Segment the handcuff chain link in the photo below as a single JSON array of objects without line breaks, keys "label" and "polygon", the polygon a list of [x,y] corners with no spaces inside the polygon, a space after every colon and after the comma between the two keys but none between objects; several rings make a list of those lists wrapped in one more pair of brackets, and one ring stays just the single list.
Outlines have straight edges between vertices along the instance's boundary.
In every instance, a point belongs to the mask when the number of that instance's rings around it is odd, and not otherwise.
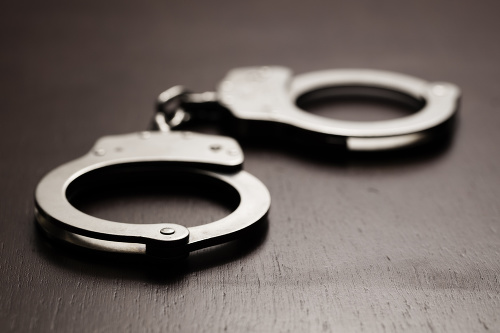
[{"label": "handcuff chain link", "polygon": [[155,129],[164,132],[169,131],[190,120],[191,116],[184,108],[184,103],[193,103],[197,104],[215,102],[217,101],[216,92],[193,93],[182,86],[174,86],[159,94],[156,101],[156,113],[153,122]]}]

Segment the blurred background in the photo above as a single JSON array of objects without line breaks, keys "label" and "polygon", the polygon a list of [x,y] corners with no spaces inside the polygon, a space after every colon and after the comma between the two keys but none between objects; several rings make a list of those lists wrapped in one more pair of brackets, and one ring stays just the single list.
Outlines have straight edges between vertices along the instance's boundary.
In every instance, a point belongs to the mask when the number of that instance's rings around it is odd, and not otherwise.
[{"label": "blurred background", "polygon": [[[473,332],[500,331],[500,195],[499,152],[500,56],[498,2],[492,1],[119,1],[4,1],[0,6],[0,174],[2,178],[0,189],[0,330],[24,332],[182,331],[187,332],[240,331]],[[193,256],[179,273],[151,273],[151,268],[69,254],[46,242],[33,224],[33,191],[39,179],[52,168],[86,153],[100,136],[146,130],[153,113],[156,95],[170,86],[181,84],[195,91],[212,90],[231,68],[256,65],[283,65],[298,73],[331,68],[371,68],[400,72],[432,81],[450,81],[461,87],[463,95],[458,126],[450,146],[435,154],[333,163],[264,147],[245,147],[246,169],[268,185],[273,199],[266,239],[244,251],[234,246]],[[199,204],[210,213],[193,209],[193,201],[180,200],[163,207],[160,199],[149,207],[145,199],[94,207],[99,214],[144,223],[166,211],[189,221],[209,219],[227,212],[215,204]]]}]

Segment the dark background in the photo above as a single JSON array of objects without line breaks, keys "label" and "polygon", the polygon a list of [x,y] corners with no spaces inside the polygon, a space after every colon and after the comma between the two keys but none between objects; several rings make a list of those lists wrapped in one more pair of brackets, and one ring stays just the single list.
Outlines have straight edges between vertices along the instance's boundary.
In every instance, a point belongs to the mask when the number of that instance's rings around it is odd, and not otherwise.
[{"label": "dark background", "polygon": [[[267,1],[257,2],[221,1],[3,1],[0,12],[0,154],[0,331],[72,332],[173,331],[200,332],[279,331],[398,332],[402,331],[457,332],[500,331],[500,174],[499,167],[500,121],[499,6],[497,1]],[[353,67],[384,69],[413,75],[431,81],[449,81],[461,86],[463,96],[458,125],[451,144],[433,153],[395,154],[378,158],[346,157],[337,162],[265,146],[245,145],[245,169],[266,183],[273,198],[268,230],[251,242],[235,243],[194,254],[181,266],[143,264],[129,260],[76,253],[52,244],[36,229],[33,216],[33,192],[38,181],[48,171],[87,152],[100,136],[145,130],[149,123],[156,94],[173,85],[182,84],[196,91],[212,90],[229,69],[249,65],[284,65],[298,73],[331,68]],[[142,224],[165,218],[188,226],[205,223],[228,214],[226,205],[188,188],[178,197],[174,191],[149,190],[102,193],[80,204],[83,211],[106,218]],[[355,101],[317,112],[341,118],[370,119],[369,112],[382,118],[402,114],[400,108],[368,105]]]}]

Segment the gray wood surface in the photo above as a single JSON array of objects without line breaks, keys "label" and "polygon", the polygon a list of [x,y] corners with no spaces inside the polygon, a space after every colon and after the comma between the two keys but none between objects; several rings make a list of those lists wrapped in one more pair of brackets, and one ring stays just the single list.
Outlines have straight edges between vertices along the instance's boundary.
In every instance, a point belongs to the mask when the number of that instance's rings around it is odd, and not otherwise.
[{"label": "gray wood surface", "polygon": [[[498,1],[265,1],[259,2],[209,1],[8,1],[1,4],[0,17],[0,176],[0,332],[271,332],[500,332],[500,152],[500,64]],[[49,170],[86,152],[103,135],[138,131],[147,128],[157,93],[178,83],[197,91],[212,90],[229,69],[243,65],[287,65],[297,72],[344,67],[363,67],[398,71],[426,79],[455,82],[464,92],[457,130],[450,144],[436,152],[370,157],[346,157],[333,161],[273,147],[245,145],[246,169],[267,184],[273,199],[267,231],[252,241],[234,243],[193,254],[184,265],[157,267],[129,259],[110,258],[69,251],[48,241],[35,226],[33,215],[33,191],[39,179]],[[119,191],[118,196],[104,194],[80,205],[84,212],[128,222],[145,223],[160,219],[173,219],[186,225],[201,224],[226,214],[228,208],[204,195]],[[365,119],[371,110],[383,117],[383,108],[347,103],[325,113],[334,116]]]}]

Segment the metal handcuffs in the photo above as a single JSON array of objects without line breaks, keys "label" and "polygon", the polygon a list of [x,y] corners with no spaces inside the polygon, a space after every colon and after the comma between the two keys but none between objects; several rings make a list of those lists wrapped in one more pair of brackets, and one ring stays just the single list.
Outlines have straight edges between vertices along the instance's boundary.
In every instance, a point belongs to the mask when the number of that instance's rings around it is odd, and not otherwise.
[{"label": "metal handcuffs", "polygon": [[[322,143],[351,150],[383,150],[416,145],[432,139],[434,131],[453,117],[457,109],[460,92],[457,86],[445,82],[430,83],[414,77],[385,71],[357,69],[328,70],[303,74],[294,77],[289,69],[281,67],[255,67],[234,69],[224,78],[215,93],[191,94],[180,87],[174,87],[160,94],[155,122],[157,130],[100,138],[92,150],[84,156],[52,170],[38,184],[35,195],[35,216],[40,226],[51,237],[83,247],[110,252],[143,254],[168,258],[184,256],[191,251],[225,242],[238,237],[266,216],[272,199],[265,185],[252,175],[242,170],[243,154],[238,142],[228,137],[173,130],[192,117],[207,117],[205,110],[208,104],[215,105],[233,120],[236,127],[242,132],[248,131],[253,125],[266,124],[274,135],[299,135],[314,144]],[[240,197],[240,204],[231,214],[215,222],[189,228],[176,224],[131,224],[108,221],[85,214],[69,203],[67,190],[76,180],[96,170],[116,166],[133,166],[152,162],[158,165],[172,165],[186,172],[213,178],[234,188]],[[399,92],[425,103],[421,110],[409,116],[390,120],[370,122],[356,122],[330,119],[307,113],[296,106],[296,100],[306,93],[332,87],[370,87]]]}]

